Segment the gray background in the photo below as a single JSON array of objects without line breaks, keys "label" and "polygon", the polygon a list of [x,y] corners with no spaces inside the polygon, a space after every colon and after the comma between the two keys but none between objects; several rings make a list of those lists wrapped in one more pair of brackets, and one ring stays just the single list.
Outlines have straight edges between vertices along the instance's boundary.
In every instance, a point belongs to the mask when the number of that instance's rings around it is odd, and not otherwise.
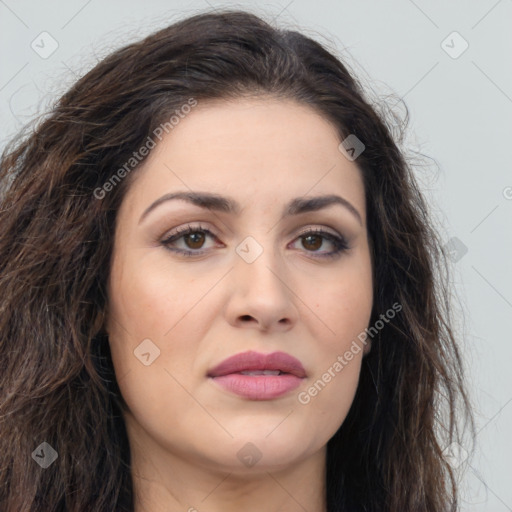
[{"label": "gray background", "polygon": [[[286,0],[270,2],[165,1],[33,0],[28,1],[0,0],[0,83],[0,148],[27,122],[44,109],[102,57],[114,49],[181,18],[212,7],[230,6],[246,8],[291,28],[298,29],[328,45],[342,57],[372,91],[400,112],[399,97],[403,98],[412,116],[406,141],[409,157],[420,164],[415,170],[445,242],[453,248],[454,270],[452,287],[461,305],[457,318],[476,414],[478,436],[475,457],[465,466],[463,511],[512,511],[511,461],[512,403],[512,344],[508,323],[512,318],[512,176],[509,155],[512,120],[512,0],[429,2],[417,0],[371,1]],[[52,45],[59,45],[51,54]]]}]

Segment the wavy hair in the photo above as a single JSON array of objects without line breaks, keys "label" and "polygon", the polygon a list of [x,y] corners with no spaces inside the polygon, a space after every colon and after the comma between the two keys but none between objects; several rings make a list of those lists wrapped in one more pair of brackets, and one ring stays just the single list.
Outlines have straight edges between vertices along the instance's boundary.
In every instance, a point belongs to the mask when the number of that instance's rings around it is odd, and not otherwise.
[{"label": "wavy hair", "polygon": [[[396,301],[403,309],[372,341],[372,350],[363,360],[358,388],[348,416],[327,445],[326,498],[328,512],[441,512],[458,510],[457,475],[442,453],[445,447],[460,440],[467,425],[474,434],[474,424],[460,353],[452,323],[447,258],[414,174],[392,133],[395,125],[367,99],[362,86],[339,59],[323,45],[296,31],[277,28],[253,13],[230,9],[193,15],[111,53],[74,84],[28,132],[12,141],[2,154],[0,173],[0,392],[0,509],[6,512],[35,511],[53,512],[134,511],[128,439],[121,413],[125,405],[117,384],[103,322],[108,308],[106,285],[110,269],[117,210],[143,159],[106,193],[98,192],[160,126],[192,98],[201,101],[268,95],[309,105],[336,127],[341,141],[353,133],[367,146],[356,162],[364,179],[374,282],[374,300],[371,325]],[[42,442],[48,443],[59,455],[50,467],[42,468],[34,461]]]}]

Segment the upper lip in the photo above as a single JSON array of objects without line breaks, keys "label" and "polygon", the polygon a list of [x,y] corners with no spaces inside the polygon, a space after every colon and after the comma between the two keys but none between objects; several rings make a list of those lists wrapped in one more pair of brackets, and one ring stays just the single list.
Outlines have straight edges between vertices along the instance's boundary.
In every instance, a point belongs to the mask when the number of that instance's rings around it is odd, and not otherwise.
[{"label": "upper lip", "polygon": [[227,358],[208,372],[208,377],[217,377],[239,372],[244,371],[248,371],[279,370],[284,373],[292,374],[302,378],[306,376],[305,369],[298,359],[284,352],[275,352],[268,354],[263,354],[253,351],[247,351]]}]

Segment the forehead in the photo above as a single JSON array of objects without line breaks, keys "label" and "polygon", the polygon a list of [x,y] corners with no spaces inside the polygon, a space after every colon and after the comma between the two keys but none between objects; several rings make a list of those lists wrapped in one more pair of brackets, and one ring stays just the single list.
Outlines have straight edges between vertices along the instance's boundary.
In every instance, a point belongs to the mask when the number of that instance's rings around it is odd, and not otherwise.
[{"label": "forehead", "polygon": [[177,190],[205,190],[238,198],[241,203],[255,199],[281,203],[284,198],[315,194],[338,192],[348,196],[360,209],[364,210],[364,187],[360,170],[355,163],[345,158],[338,149],[340,141],[336,127],[311,107],[291,100],[268,97],[199,102],[170,129],[152,151],[140,170],[131,192],[145,203],[166,192]]},{"label": "forehead", "polygon": [[247,97],[231,100],[199,101],[197,106],[175,126],[162,143],[159,149],[165,149],[172,144],[174,152],[182,142],[191,143],[196,150],[220,153],[225,159],[234,156],[238,159],[246,157],[265,156],[271,153],[275,155],[280,154],[289,159],[302,155],[315,156],[331,144],[339,144],[336,127],[310,106],[288,99],[282,99],[269,96]]}]

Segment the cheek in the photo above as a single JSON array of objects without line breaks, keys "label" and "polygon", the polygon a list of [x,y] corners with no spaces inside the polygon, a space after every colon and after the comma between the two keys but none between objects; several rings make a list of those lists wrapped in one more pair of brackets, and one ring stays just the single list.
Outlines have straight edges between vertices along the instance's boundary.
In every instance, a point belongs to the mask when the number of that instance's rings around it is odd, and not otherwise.
[{"label": "cheek", "polygon": [[[178,383],[187,384],[187,369],[191,367],[197,355],[197,341],[201,338],[195,305],[206,292],[200,282],[192,283],[182,273],[165,269],[160,261],[138,261],[136,266],[127,259],[122,264],[119,260],[113,269],[109,292],[110,305],[109,338],[113,364],[121,393],[132,415],[150,431],[154,421],[169,428],[176,419],[173,411],[193,408],[193,401]],[[148,352],[150,364],[146,365],[142,356]]]},{"label": "cheek", "polygon": [[[339,290],[329,296],[329,304],[337,304],[332,310],[332,314],[325,319],[330,329],[323,327],[317,331],[316,342],[315,370],[307,384],[296,396],[300,408],[304,408],[304,413],[309,419],[308,424],[314,431],[314,437],[320,439],[329,439],[338,429],[345,419],[351,407],[358,385],[365,345],[361,341],[361,334],[367,326],[371,313],[371,297],[364,291],[352,293],[348,287],[343,294]],[[328,311],[328,305],[324,302],[323,312]]]},{"label": "cheek", "polygon": [[112,316],[136,338],[153,337],[163,339],[166,334],[182,322],[187,322],[189,313],[195,308],[202,297],[214,283],[214,279],[201,280],[191,277],[190,272],[180,272],[176,267],[171,268],[167,263],[165,258],[158,254],[159,258],[148,258],[137,261],[129,259],[121,263],[113,273],[110,290],[111,308]]},{"label": "cheek", "polygon": [[[189,377],[186,369],[192,368],[200,350],[200,344],[209,326],[209,319],[214,313],[211,303],[203,299],[219,279],[216,275],[203,278],[192,277],[190,272],[186,273],[170,267],[163,257],[118,261],[113,269],[109,292],[110,305],[109,318],[109,339],[116,376],[121,377],[129,372],[131,382],[141,382],[144,386],[131,385],[124,391],[138,401],[138,389],[166,389],[178,386],[171,378],[169,372],[184,383]],[[151,364],[146,367],[139,357],[149,351]],[[163,397],[157,397],[151,404],[158,403]]]},{"label": "cheek", "polygon": [[298,403],[307,410],[307,414],[311,416],[311,425],[315,425],[318,437],[328,437],[334,434],[344,420],[351,406],[357,389],[365,344],[362,336],[369,323],[373,302],[373,294],[370,263],[368,259],[368,264],[356,264],[346,267],[333,279],[318,289],[313,297],[314,312],[317,316],[312,318],[310,324],[312,337],[316,343],[314,373],[307,385],[298,396]]},{"label": "cheek", "polygon": [[[371,268],[369,260],[367,262],[363,260],[353,260],[337,273],[331,276],[329,280],[324,280],[321,286],[313,287],[315,293],[312,298],[313,310],[317,317],[316,327],[315,338],[323,341],[325,351],[338,350],[345,350],[346,346],[366,328],[370,319],[373,302],[373,290]],[[303,290],[304,295],[307,290]]]}]

